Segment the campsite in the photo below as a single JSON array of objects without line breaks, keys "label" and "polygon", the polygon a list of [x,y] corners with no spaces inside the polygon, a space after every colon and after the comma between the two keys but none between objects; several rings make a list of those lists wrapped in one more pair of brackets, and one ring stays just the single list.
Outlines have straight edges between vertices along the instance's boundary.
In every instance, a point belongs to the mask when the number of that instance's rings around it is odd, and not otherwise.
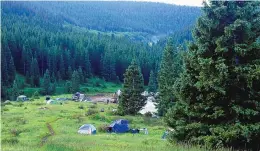
[{"label": "campsite", "polygon": [[[114,115],[113,109],[117,108],[117,104],[112,103],[98,102],[97,104],[93,104],[93,102],[84,102],[64,101],[62,105],[58,104],[46,104],[45,97],[40,97],[40,98],[31,102],[30,101],[22,102],[12,102],[2,106],[2,141],[5,145],[1,146],[3,150],[15,150],[26,151],[30,150],[39,151],[43,150],[82,151],[88,150],[93,151],[108,151],[133,150],[138,151],[151,150],[155,151],[158,150],[171,150],[175,149],[196,151],[199,147],[172,145],[167,141],[161,138],[166,127],[163,123],[162,119],[158,118],[146,117],[142,115],[132,116],[122,116]],[[129,123],[129,128],[147,128],[150,133],[146,136],[142,130],[138,134],[126,133],[110,133],[106,132],[105,128],[118,119],[126,119]],[[92,135],[86,135],[78,133],[79,128],[85,124],[91,124],[95,126],[96,130],[96,134]],[[72,95],[61,95],[52,97],[55,101],[55,98],[68,97]],[[104,112],[100,112],[100,108],[104,108]]]},{"label": "campsite", "polygon": [[81,1],[1,1],[1,145],[0,150],[7,151],[237,151],[260,151],[260,0],[253,1],[235,0],[85,0]]}]

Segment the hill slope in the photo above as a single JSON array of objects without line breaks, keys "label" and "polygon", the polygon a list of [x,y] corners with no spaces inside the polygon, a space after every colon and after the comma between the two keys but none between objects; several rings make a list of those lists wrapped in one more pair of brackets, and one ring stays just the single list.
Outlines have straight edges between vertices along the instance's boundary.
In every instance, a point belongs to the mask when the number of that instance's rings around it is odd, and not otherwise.
[{"label": "hill slope", "polygon": [[135,2],[104,2],[106,1],[99,2],[95,2],[90,2],[2,2],[2,7],[4,12],[9,13],[15,13],[20,15],[25,14],[28,16],[31,15],[40,15],[42,19],[46,19],[54,21],[61,24],[68,23],[79,26],[97,30],[104,31],[143,32],[155,34],[163,34],[190,29],[193,25],[196,19],[200,14],[200,7],[194,7],[171,5],[159,3]]}]

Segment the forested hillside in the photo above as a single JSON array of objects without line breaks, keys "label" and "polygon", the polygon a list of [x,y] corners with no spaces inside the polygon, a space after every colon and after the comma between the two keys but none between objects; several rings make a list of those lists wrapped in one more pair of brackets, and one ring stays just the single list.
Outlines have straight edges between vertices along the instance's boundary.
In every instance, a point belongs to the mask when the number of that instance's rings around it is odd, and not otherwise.
[{"label": "forested hillside", "polygon": [[24,14],[28,16],[39,16],[45,19],[55,20],[55,22],[60,24],[67,23],[79,26],[97,30],[102,31],[112,31],[143,32],[155,34],[160,34],[173,33],[171,32],[190,30],[194,23],[196,19],[200,14],[200,9],[197,7],[180,6],[174,5],[170,5],[159,3],[131,2],[108,2],[102,1],[104,2],[10,2],[4,3],[4,10],[6,13],[17,14]]},{"label": "forested hillside", "polygon": [[[184,42],[184,40],[191,40],[190,35],[190,30],[200,12],[199,8],[168,5],[164,4],[125,2],[80,2],[76,3],[70,2],[2,2],[2,29],[1,27],[2,37],[1,41],[2,47],[2,90],[7,90],[12,87],[17,74],[24,76],[25,80],[22,86],[18,83],[19,90],[25,87],[40,87],[43,81],[41,81],[47,69],[50,75],[52,84],[56,84],[60,81],[68,81],[72,80],[72,75],[75,70],[81,77],[81,83],[87,82],[88,78],[97,76],[108,81],[118,82],[123,81],[123,74],[133,58],[135,58],[140,66],[144,79],[145,84],[148,84],[149,76],[151,70],[155,71],[155,78],[159,67],[160,59],[162,55],[162,51],[166,41],[162,39],[158,44],[151,42],[144,41],[137,38],[147,34],[154,42],[158,41],[158,35],[163,35],[176,31],[179,36],[175,36],[176,45]],[[9,92],[3,92],[2,97],[10,96]]]}]

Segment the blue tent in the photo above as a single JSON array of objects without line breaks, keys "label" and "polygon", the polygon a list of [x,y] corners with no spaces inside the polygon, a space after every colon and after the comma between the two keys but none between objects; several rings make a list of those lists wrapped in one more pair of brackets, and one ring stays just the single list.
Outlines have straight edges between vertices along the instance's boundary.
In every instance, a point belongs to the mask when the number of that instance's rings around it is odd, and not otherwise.
[{"label": "blue tent", "polygon": [[128,131],[129,131],[129,127],[128,123],[129,123],[127,120],[123,119],[119,119],[115,121],[108,127],[112,129],[112,132],[119,133],[124,133]]}]

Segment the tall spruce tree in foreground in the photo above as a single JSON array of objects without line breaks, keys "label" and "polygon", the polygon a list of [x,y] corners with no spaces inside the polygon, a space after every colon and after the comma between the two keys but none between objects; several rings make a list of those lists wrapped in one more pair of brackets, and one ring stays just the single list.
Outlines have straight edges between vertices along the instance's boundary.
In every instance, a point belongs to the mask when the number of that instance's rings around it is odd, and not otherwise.
[{"label": "tall spruce tree in foreground", "polygon": [[150,72],[150,74],[148,86],[148,91],[151,92],[156,92],[157,88],[156,82],[156,78],[154,73],[152,69]]},{"label": "tall spruce tree in foreground", "polygon": [[139,67],[134,59],[131,64],[126,71],[124,75],[124,83],[122,91],[122,95],[120,97],[119,101],[118,112],[123,115],[125,114],[129,114],[133,115],[137,114],[140,109],[146,104],[146,100],[145,99],[141,94],[144,90],[144,86],[143,77],[139,68]]},{"label": "tall spruce tree in foreground", "polygon": [[260,29],[260,6],[259,2],[239,1],[211,1],[209,6],[205,4],[203,10],[204,14],[199,19],[194,34],[195,43],[191,44],[189,48],[189,53],[185,58],[185,69],[180,79],[175,84],[176,89],[175,91],[179,100],[167,114],[166,119],[167,124],[175,129],[170,138],[180,141],[189,141],[194,143],[205,144],[214,147],[225,146],[237,148],[246,148],[252,150],[260,150],[260,132],[260,47],[259,41]]},{"label": "tall spruce tree in foreground", "polygon": [[71,82],[72,88],[71,86],[72,93],[78,92],[80,89],[80,77],[78,71],[74,71],[72,75],[72,84]]},{"label": "tall spruce tree in foreground", "polygon": [[44,74],[43,83],[43,87],[42,85],[43,89],[43,93],[47,95],[51,94],[51,79],[50,74],[48,68]]},{"label": "tall spruce tree in foreground", "polygon": [[174,48],[172,39],[170,38],[168,41],[168,42],[164,51],[162,61],[160,66],[160,70],[158,76],[159,95],[158,104],[157,106],[159,115],[165,115],[168,109],[172,106],[173,106],[175,99],[173,92],[173,87],[174,83],[178,77],[180,73],[181,69],[181,62],[176,48]]}]

